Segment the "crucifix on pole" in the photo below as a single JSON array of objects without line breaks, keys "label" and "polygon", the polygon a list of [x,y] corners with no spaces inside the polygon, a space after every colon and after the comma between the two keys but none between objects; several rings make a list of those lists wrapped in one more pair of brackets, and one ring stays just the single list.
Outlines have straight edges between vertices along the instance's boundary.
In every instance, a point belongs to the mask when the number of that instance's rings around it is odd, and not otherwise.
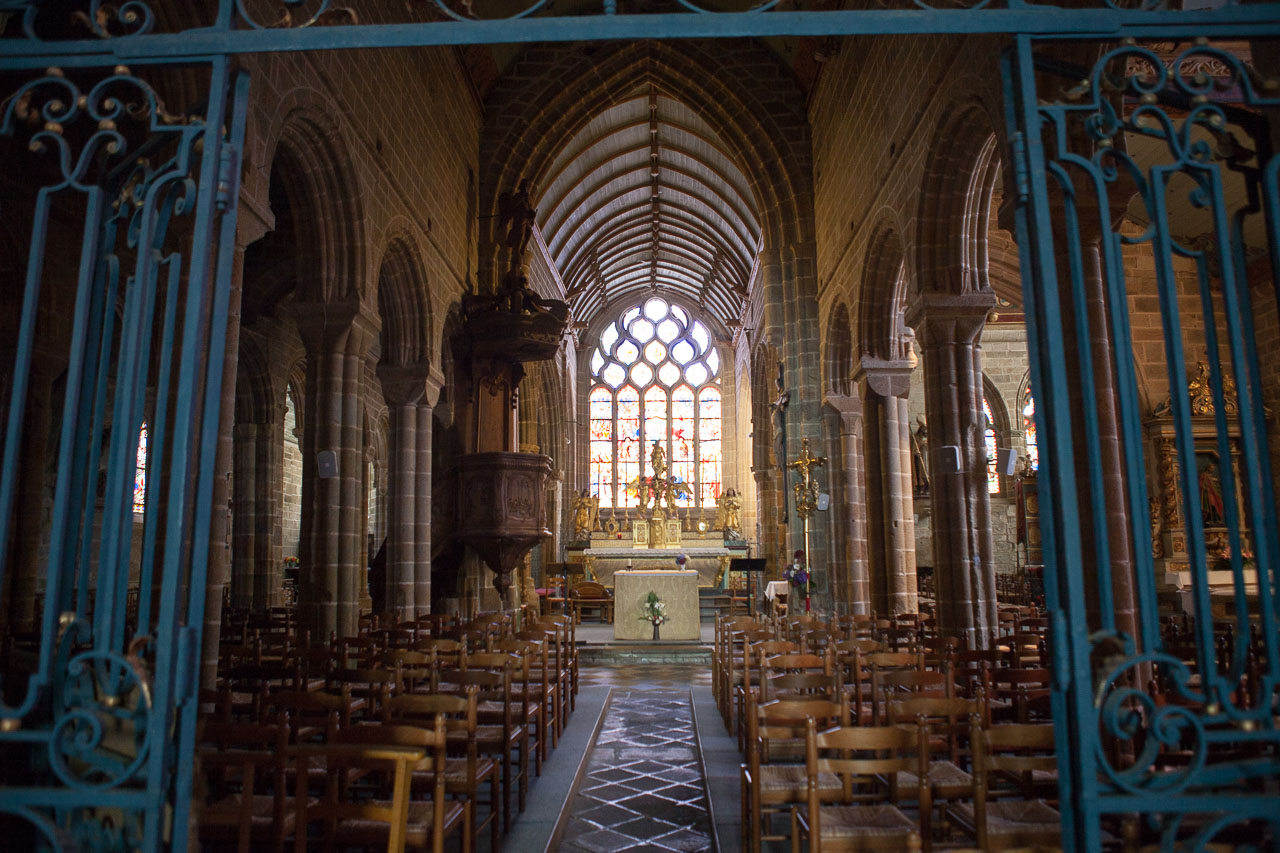
[{"label": "crucifix on pole", "polygon": [[825,466],[827,460],[825,456],[813,456],[810,450],[809,440],[806,436],[803,440],[799,457],[787,465],[788,468],[798,471],[802,479],[793,486],[797,513],[802,521],[806,575],[805,582],[805,595],[806,613],[810,605],[810,589],[813,571],[810,561],[810,530],[809,519],[817,507],[820,488],[817,481],[812,475],[812,469]]}]

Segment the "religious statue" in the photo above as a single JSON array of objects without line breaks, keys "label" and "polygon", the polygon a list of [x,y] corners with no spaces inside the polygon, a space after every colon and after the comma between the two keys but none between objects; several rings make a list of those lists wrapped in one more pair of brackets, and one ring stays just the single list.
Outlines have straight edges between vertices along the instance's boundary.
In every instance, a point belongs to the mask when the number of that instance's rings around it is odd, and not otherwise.
[{"label": "religious statue", "polygon": [[741,523],[740,514],[742,502],[735,489],[729,488],[717,501],[719,517],[718,528],[724,531],[724,539],[729,540],[738,540],[742,539]]},{"label": "religious statue", "polygon": [[783,362],[779,361],[776,382],[778,397],[771,406],[775,460],[777,467],[785,471],[786,467],[786,426],[785,411],[790,401],[790,391],[784,389],[784,367]]},{"label": "religious statue", "polygon": [[654,440],[652,444],[651,459],[651,463],[653,470],[653,476],[655,480],[662,478],[667,470],[667,465],[665,461],[665,451],[659,440]]},{"label": "religious statue", "polygon": [[911,435],[912,461],[912,480],[914,496],[928,496],[930,488],[930,482],[928,466],[928,445],[927,424],[924,416],[918,416],[917,421],[917,428]]},{"label": "religious statue", "polygon": [[[786,418],[785,413],[792,393],[784,387],[784,363],[779,360],[776,381],[778,397],[771,406],[772,412],[772,421],[775,461],[778,468],[782,473],[785,483],[786,461]],[[788,503],[785,499],[782,503],[782,516],[781,520],[784,524],[789,518]]]},{"label": "religious statue", "polygon": [[599,497],[589,495],[589,490],[584,488],[580,493],[573,498],[574,522],[574,539],[579,540],[590,540],[591,532],[598,527],[598,513]]},{"label": "religious statue", "polygon": [[510,270],[516,270],[526,254],[531,237],[537,211],[531,204],[527,179],[522,179],[517,190],[513,193],[503,193],[499,199],[499,205],[497,231],[502,234],[502,244],[512,251]]}]

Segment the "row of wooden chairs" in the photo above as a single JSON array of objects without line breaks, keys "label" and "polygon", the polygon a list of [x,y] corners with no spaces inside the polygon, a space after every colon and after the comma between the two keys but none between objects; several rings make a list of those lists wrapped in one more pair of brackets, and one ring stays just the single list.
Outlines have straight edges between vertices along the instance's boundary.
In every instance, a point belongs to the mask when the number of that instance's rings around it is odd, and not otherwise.
[{"label": "row of wooden chairs", "polygon": [[[491,848],[498,849],[498,832],[510,830],[514,797],[524,811],[531,773],[540,775],[543,762],[556,743],[575,704],[578,684],[573,619],[560,614],[525,623],[518,632],[509,616],[497,614],[459,626],[411,626],[368,620],[361,635],[310,647],[274,628],[259,630],[250,643],[227,644],[219,690],[203,696],[209,726],[285,727],[288,747],[338,745],[347,748],[352,737],[369,749],[426,748],[401,730],[407,722],[422,728],[430,714],[445,714],[450,761],[446,789],[449,799],[459,799],[463,812],[463,850],[472,850],[480,830],[487,825],[492,833]],[[476,803],[484,786],[491,786],[488,817],[478,822]],[[411,785],[410,818],[421,816],[420,779]],[[471,712],[456,703],[471,690]],[[412,848],[423,835],[415,830],[406,836]],[[479,750],[479,763],[466,754],[468,747]]]},{"label": "row of wooden chairs", "polygon": [[[745,755],[742,770],[743,827],[754,851],[762,840],[786,840],[775,823],[790,812],[792,845],[809,838],[813,849],[929,849],[936,826],[970,827],[969,836],[986,850],[1052,840],[1059,831],[1057,813],[1044,799],[1056,795],[1056,761],[1048,715],[1049,676],[1043,660],[1044,635],[1010,631],[1001,647],[970,651],[943,637],[915,643],[900,651],[889,647],[895,636],[881,623],[879,636],[850,636],[849,626],[807,618],[775,620],[718,619],[713,657],[713,692]],[[1000,732],[987,741],[994,748],[1018,731],[1031,741],[1018,747],[1025,751],[1040,742],[1043,754],[1025,757],[1020,799],[988,808],[989,774],[980,771],[973,750],[982,732]],[[879,762],[874,786],[854,766],[829,763],[854,759]],[[815,754],[809,756],[804,729],[812,719]],[[918,817],[912,819],[899,809],[902,802],[912,804]],[[925,746],[907,749],[907,740],[920,737]],[[904,728],[923,727],[924,734],[903,735]],[[872,754],[852,758],[859,743]],[[835,751],[837,758],[819,758],[823,750]],[[979,778],[988,785],[975,794]]]}]

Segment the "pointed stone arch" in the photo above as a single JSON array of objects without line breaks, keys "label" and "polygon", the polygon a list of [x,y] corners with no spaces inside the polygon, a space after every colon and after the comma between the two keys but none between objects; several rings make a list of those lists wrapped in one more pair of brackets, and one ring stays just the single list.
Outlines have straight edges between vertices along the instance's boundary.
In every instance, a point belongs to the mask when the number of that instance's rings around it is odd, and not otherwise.
[{"label": "pointed stone arch", "polygon": [[943,117],[935,130],[921,185],[916,246],[916,267],[922,289],[958,294],[989,290],[987,247],[992,192],[999,179],[1000,162],[994,120],[985,103],[975,97],[962,100],[940,112]]},{"label": "pointed stone arch", "polygon": [[898,229],[890,223],[882,222],[873,232],[866,258],[858,307],[859,315],[859,355],[887,361],[906,358],[910,344],[905,335],[903,317],[906,306],[907,290],[906,251]]},{"label": "pointed stone arch", "polygon": [[295,276],[301,302],[342,302],[359,298],[359,284],[366,279],[366,248],[365,221],[359,177],[348,146],[333,118],[342,110],[316,91],[299,89],[286,94],[274,108],[279,122],[265,133],[266,161],[270,176],[283,182],[298,233]]},{"label": "pointed stone arch", "polygon": [[432,325],[431,300],[416,243],[402,231],[391,238],[382,253],[376,283],[377,292],[376,299],[381,322],[381,363],[402,367],[410,365],[427,365],[431,363]]},{"label": "pointed stone arch", "polygon": [[823,362],[824,368],[824,395],[829,396],[851,397],[854,392],[852,379],[854,363],[852,332],[847,305],[842,300],[833,307],[824,338],[825,346]]}]

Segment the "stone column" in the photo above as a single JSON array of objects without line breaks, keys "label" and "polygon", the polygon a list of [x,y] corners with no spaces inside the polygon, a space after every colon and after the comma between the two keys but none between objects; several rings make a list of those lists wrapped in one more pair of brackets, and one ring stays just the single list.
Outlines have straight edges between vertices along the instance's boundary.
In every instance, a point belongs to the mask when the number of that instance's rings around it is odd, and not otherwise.
[{"label": "stone column", "polygon": [[[926,405],[928,422],[933,526],[932,530],[939,631],[963,638],[971,648],[985,647],[990,630],[996,627],[993,562],[991,548],[989,497],[986,486],[986,456],[982,418],[981,362],[978,341],[995,298],[991,291],[950,294],[927,291],[908,310],[907,324],[915,329],[923,351]],[[959,471],[943,462],[957,448],[960,460]],[[910,495],[909,466],[906,493]]]},{"label": "stone column", "polygon": [[280,603],[282,580],[280,529],[282,509],[281,495],[283,451],[283,407],[270,422],[262,423],[236,423],[233,430],[232,545],[231,586],[232,604],[260,612]]},{"label": "stone column", "polygon": [[228,510],[234,455],[235,390],[237,380],[245,249],[274,226],[274,218],[269,211],[256,208],[242,198],[237,215],[235,245],[228,303],[228,317],[219,420],[219,438],[215,461],[215,477],[212,488],[212,510],[210,542],[207,568],[203,644],[200,673],[200,687],[208,689],[215,688],[219,659],[220,635],[223,591],[231,578],[231,560],[226,544],[230,514]]},{"label": "stone column", "polygon": [[[363,438],[361,379],[364,359],[379,330],[377,317],[353,303],[311,303],[294,305],[298,329],[306,350],[306,397],[304,405],[302,531],[300,547],[299,620],[321,641],[334,631],[340,637],[357,635],[364,559]],[[335,477],[318,477],[318,456],[331,451],[338,465]]]},{"label": "stone column", "polygon": [[431,567],[433,548],[432,532],[433,494],[433,444],[435,408],[439,403],[445,377],[438,369],[432,368],[425,378],[424,393],[418,404],[416,443],[417,464],[416,475],[415,525],[416,529],[414,578],[416,615],[426,615],[432,611]]},{"label": "stone column", "polygon": [[[1095,198],[1080,198],[1080,256],[1076,261],[1083,289],[1089,333],[1087,342],[1076,337],[1076,313],[1069,292],[1072,259],[1067,256],[1064,224],[1060,203],[1054,205],[1056,261],[1061,297],[1059,305],[1065,337],[1071,408],[1073,415],[1073,446],[1084,554],[1096,553],[1099,536],[1092,526],[1091,505],[1100,498],[1106,506],[1105,532],[1110,556],[1111,589],[1116,629],[1138,638],[1134,581],[1134,555],[1124,477],[1124,452],[1113,364],[1114,357],[1108,317],[1109,309],[1102,271],[1101,227]],[[1091,388],[1097,411],[1102,482],[1091,484],[1082,414],[1085,390]],[[1093,627],[1099,627],[1095,575],[1085,575]],[[1081,376],[1078,369],[1082,352],[1087,346],[1092,362],[1092,377]],[[1130,358],[1131,353],[1120,353],[1117,357]]]},{"label": "stone column", "polygon": [[868,566],[864,460],[862,440],[863,416],[856,396],[828,395],[826,401],[834,417],[834,445],[830,453],[833,503],[842,513],[838,519],[833,518],[832,529],[843,529],[843,587],[837,592],[849,614],[866,614],[871,612]]},{"label": "stone column", "polygon": [[907,407],[912,364],[904,360],[887,361],[864,356],[855,378],[863,387],[867,451],[866,458],[871,463],[867,472],[869,540],[873,569],[883,580],[872,588],[880,595],[872,597],[876,610],[883,613],[905,613],[918,611],[913,505],[910,460],[910,439]]},{"label": "stone column", "polygon": [[[419,449],[419,405],[425,391],[425,367],[415,366],[402,367],[383,364],[377,368],[384,398],[390,413],[388,441],[388,484],[385,589],[385,608],[402,620],[413,619],[417,612],[415,570],[417,562],[418,518],[416,501],[421,494],[418,484]],[[429,411],[426,428],[430,429]]]}]

